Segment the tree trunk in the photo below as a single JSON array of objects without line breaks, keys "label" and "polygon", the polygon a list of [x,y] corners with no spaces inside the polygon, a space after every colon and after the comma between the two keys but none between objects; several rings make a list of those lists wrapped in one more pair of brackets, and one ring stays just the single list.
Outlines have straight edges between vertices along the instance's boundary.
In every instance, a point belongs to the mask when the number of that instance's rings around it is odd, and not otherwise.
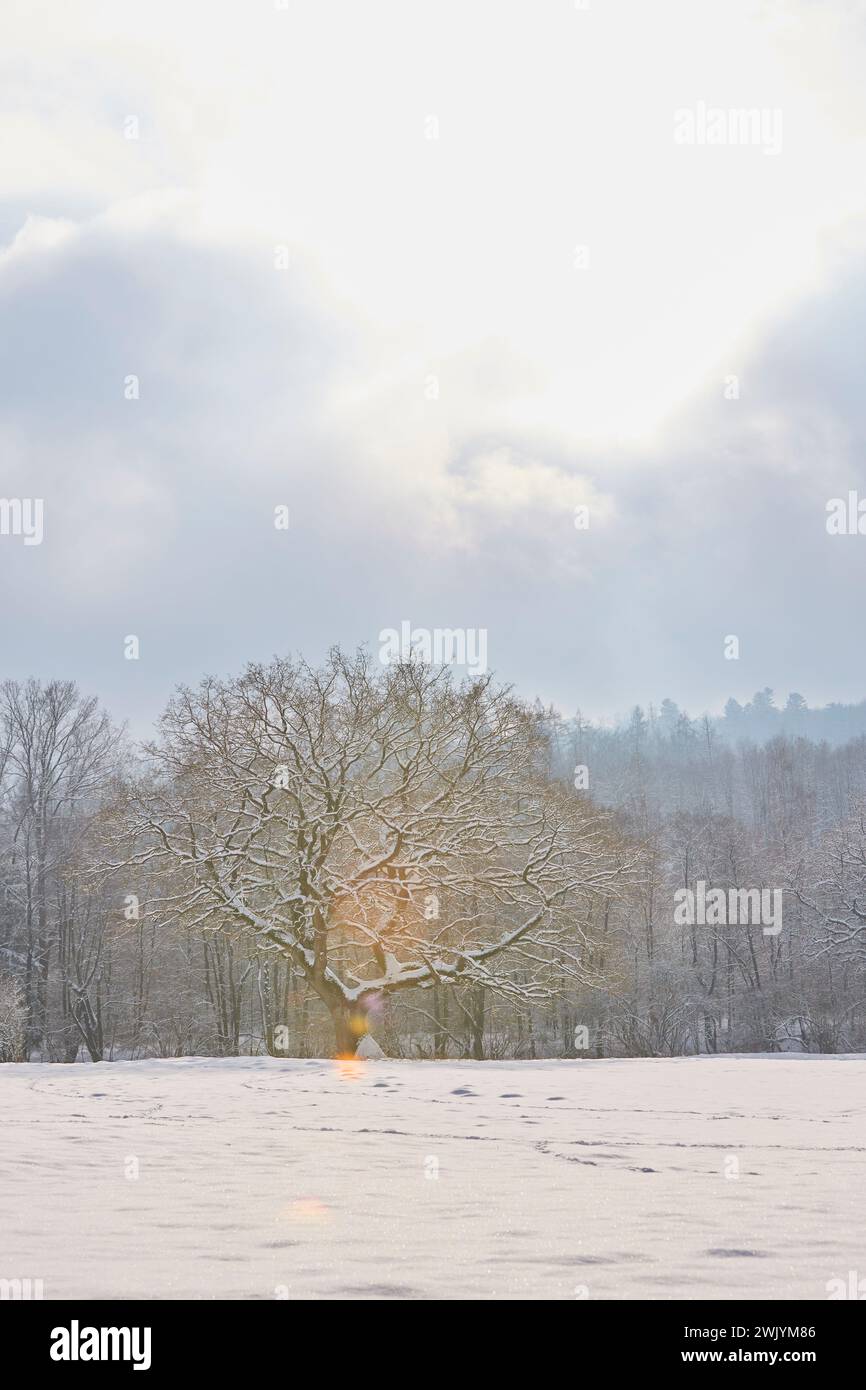
[{"label": "tree trunk", "polygon": [[472,993],[473,1008],[471,1029],[472,1037],[472,1055],[474,1060],[484,1060],[485,997],[484,986],[474,986]]},{"label": "tree trunk", "polygon": [[438,985],[432,989],[433,1014],[436,1021],[433,1034],[434,1046],[434,1058],[443,1059],[447,1056],[447,1037],[448,1007],[447,992]]},{"label": "tree trunk", "polygon": [[353,1026],[353,1013],[341,1003],[331,1007],[331,1015],[335,1031],[336,1057],[343,1058],[350,1058],[355,1056],[359,1038],[357,1031]]}]

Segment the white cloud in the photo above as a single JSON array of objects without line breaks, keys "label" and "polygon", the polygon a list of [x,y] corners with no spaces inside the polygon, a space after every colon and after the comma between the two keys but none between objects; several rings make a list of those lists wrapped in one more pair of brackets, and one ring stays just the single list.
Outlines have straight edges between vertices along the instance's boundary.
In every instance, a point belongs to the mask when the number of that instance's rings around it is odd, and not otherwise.
[{"label": "white cloud", "polygon": [[[3,547],[0,564],[25,589],[8,647],[18,665],[37,670],[45,650],[128,709],[160,701],[171,681],[283,648],[355,641],[399,620],[491,627],[491,664],[547,695],[601,709],[644,689],[708,703],[727,694],[731,668],[716,661],[715,627],[753,624],[754,684],[781,683],[760,661],[784,663],[794,629],[774,612],[801,592],[798,619],[834,602],[821,573],[828,558],[808,528],[817,491],[856,468],[859,409],[853,389],[842,399],[820,360],[846,312],[834,287],[863,250],[863,186],[854,176],[866,136],[862,24],[848,6],[599,2],[585,15],[566,3],[411,6],[393,1],[250,6],[89,1],[73,8],[17,7],[0,64],[8,80],[0,127],[12,144],[2,224],[4,494],[45,493],[47,539],[36,555]],[[673,111],[698,101],[783,110],[784,150],[680,148],[673,141]],[[149,661],[136,688],[117,660],[116,631],[147,627]],[[792,549],[764,568],[760,550],[780,528]],[[278,502],[292,507],[292,530],[278,539],[269,520]],[[852,694],[862,666],[844,656],[838,682]],[[722,377],[741,375],[741,401],[722,402]],[[591,504],[591,531],[575,533],[573,508]],[[141,400],[123,401],[126,374],[141,376]],[[290,270],[274,270],[275,245],[290,247]],[[831,307],[820,331],[811,308],[816,294]],[[124,140],[123,119],[140,116],[140,139]],[[588,268],[575,268],[575,245],[588,247]],[[438,140],[424,138],[427,116],[438,117]]]}]

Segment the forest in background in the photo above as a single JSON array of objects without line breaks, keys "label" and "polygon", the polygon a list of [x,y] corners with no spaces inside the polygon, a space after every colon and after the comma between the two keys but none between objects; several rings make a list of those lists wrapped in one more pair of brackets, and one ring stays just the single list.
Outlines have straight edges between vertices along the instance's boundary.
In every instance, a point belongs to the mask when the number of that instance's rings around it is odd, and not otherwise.
[{"label": "forest in background", "polygon": [[[371,672],[369,661],[339,655],[320,671],[280,662],[173,697],[151,750],[134,749],[103,709],[69,682],[4,682],[0,702],[0,1059],[55,1061],[259,1053],[320,1057],[364,1039],[396,1057],[530,1058],[794,1050],[838,1052],[866,1050],[866,740],[862,705],[809,711],[796,695],[778,710],[768,690],[717,718],[690,719],[669,700],[610,729],[523,703],[486,680],[457,686],[447,672]],[[701,881],[712,888],[782,888],[785,925],[777,937],[754,925],[677,925],[673,894]]]}]

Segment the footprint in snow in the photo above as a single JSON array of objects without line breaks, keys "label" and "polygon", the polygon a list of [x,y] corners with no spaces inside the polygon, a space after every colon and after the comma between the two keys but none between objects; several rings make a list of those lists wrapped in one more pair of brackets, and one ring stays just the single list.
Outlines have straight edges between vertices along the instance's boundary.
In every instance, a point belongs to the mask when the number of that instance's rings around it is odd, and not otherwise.
[{"label": "footprint in snow", "polygon": [[706,1251],[709,1256],[736,1258],[750,1257],[763,1258],[767,1257],[766,1252],[744,1249],[720,1248],[712,1248]]},{"label": "footprint in snow", "polygon": [[455,1089],[451,1093],[452,1095],[473,1096],[476,1094],[472,1089],[465,1087]]}]

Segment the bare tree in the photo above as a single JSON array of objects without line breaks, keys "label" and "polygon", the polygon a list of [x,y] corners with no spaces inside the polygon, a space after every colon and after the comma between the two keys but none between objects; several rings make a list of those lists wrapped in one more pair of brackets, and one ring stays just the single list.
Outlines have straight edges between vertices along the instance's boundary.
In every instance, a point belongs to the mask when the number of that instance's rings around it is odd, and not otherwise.
[{"label": "bare tree", "polygon": [[26,1010],[20,986],[16,978],[4,971],[0,971],[0,1062],[8,1062],[22,1060],[26,1019]]},{"label": "bare tree", "polygon": [[171,911],[211,932],[248,931],[261,948],[290,960],[331,1014],[338,1053],[353,1053],[370,1010],[387,994],[465,984],[480,1029],[479,986],[520,1000],[550,997],[556,980],[585,978],[581,956],[594,903],[619,892],[632,866],[609,820],[580,799],[546,781],[547,753],[540,715],[486,678],[456,684],[449,670],[407,663],[377,669],[363,652],[351,658],[334,649],[321,669],[283,659],[250,667],[237,680],[206,679],[197,690],[179,689],[162,718],[160,740],[148,748],[150,772],[129,797],[124,833],[132,836],[133,852],[120,862],[169,875]]},{"label": "bare tree", "polygon": [[827,833],[813,852],[802,857],[798,864],[795,883],[798,900],[811,920],[814,934],[809,952],[815,957],[833,956],[866,971],[866,802],[859,802],[852,808],[852,813],[844,822]]},{"label": "bare tree", "polygon": [[3,781],[7,836],[5,848],[7,893],[20,907],[23,929],[18,955],[24,964],[24,983],[28,1014],[27,1051],[46,1044],[49,981],[53,952],[58,949],[67,1023],[71,1033],[67,1049],[74,1058],[82,1034],[96,1040],[88,991],[98,976],[98,951],[89,932],[75,918],[75,896],[64,892],[61,875],[71,862],[95,806],[98,792],[107,785],[113,766],[118,734],[96,700],[83,697],[72,681],[28,682],[5,681],[0,689],[0,742],[3,752]]}]

